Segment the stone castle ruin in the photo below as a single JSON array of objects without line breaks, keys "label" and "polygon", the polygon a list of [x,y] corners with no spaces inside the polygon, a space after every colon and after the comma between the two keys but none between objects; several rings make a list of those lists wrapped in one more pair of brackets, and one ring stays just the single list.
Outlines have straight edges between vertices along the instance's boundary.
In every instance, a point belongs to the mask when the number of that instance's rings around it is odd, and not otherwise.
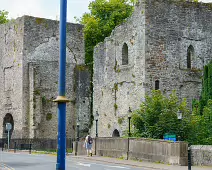
[{"label": "stone castle ruin", "polygon": [[[154,89],[159,89],[167,96],[175,89],[180,99],[186,98],[190,107],[192,100],[200,97],[202,82],[203,66],[210,62],[212,55],[212,4],[184,2],[175,0],[171,1],[161,0],[139,0],[135,7],[134,14],[121,25],[116,27],[109,37],[95,47],[94,56],[93,97],[90,92],[90,75],[84,63],[85,52],[84,48],[83,25],[67,23],[67,62],[66,97],[72,101],[67,104],[67,138],[74,138],[76,134],[76,122],[80,122],[80,136],[89,131],[92,114],[94,118],[91,135],[95,137],[96,125],[94,120],[98,118],[98,133],[100,137],[124,135],[128,127],[128,114],[138,108],[147,93]],[[6,24],[0,25],[0,95],[0,134],[5,138],[5,123],[12,123],[11,138],[48,138],[57,139],[57,104],[52,102],[57,96],[58,91],[59,59],[59,21],[24,16]]]},{"label": "stone castle ruin", "polygon": [[[115,28],[109,37],[105,38],[104,42],[97,45],[94,54],[94,74],[93,113],[98,112],[99,116],[98,118],[99,122],[98,131],[100,137],[113,136],[120,136],[124,135],[128,128],[128,118],[129,110],[133,110],[138,109],[140,104],[145,99],[145,95],[154,89],[160,89],[165,95],[169,95],[171,91],[175,89],[180,99],[187,98],[188,105],[191,106],[192,99],[199,99],[202,86],[202,75],[203,66],[209,63],[212,58],[212,4],[196,3],[178,1],[158,0],[139,0],[135,7],[134,14],[121,25]],[[92,130],[92,134],[95,135],[95,125]]]},{"label": "stone castle ruin", "polygon": [[[46,138],[57,139],[57,104],[52,101],[57,97],[58,89],[59,61],[59,22],[35,17],[24,16],[6,24],[0,25],[0,85],[0,128],[0,134],[5,138],[5,123],[12,123],[11,138]],[[67,23],[67,59],[66,67],[67,71],[66,86],[66,97],[72,101],[67,104],[67,138],[73,138],[75,135],[76,120],[81,121],[80,131],[84,132],[88,131],[90,108],[90,76],[88,70],[84,65],[84,47],[83,26],[79,24],[75,24]]]}]

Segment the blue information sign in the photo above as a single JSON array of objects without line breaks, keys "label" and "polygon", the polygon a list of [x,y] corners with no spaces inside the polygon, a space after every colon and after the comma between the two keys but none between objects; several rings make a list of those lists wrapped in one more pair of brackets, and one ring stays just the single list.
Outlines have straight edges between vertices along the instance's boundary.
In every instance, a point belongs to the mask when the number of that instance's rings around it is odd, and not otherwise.
[{"label": "blue information sign", "polygon": [[176,141],[176,135],[174,134],[166,133],[166,135],[165,133],[163,137],[165,141],[166,140],[177,142]]}]

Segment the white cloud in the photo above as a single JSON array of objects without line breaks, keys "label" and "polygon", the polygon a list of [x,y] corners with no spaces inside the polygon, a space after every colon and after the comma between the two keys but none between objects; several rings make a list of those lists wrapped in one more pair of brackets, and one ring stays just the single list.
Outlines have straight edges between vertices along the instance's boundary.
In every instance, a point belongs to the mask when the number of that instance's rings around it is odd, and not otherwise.
[{"label": "white cloud", "polygon": [[19,16],[26,15],[43,16],[45,15],[45,11],[43,9],[41,5],[42,5],[41,0],[8,0],[2,4],[5,4],[6,9],[5,10],[9,11],[9,17],[14,18],[21,17]]},{"label": "white cloud", "polygon": [[[5,10],[9,12],[9,17],[14,19],[18,17],[20,17],[24,15],[30,15],[34,16],[47,18],[54,19],[59,16],[60,0],[0,0],[0,4],[1,4],[0,10]],[[88,11],[88,6],[90,1],[93,1],[91,0],[67,0],[67,11],[68,9],[67,16],[67,20],[70,21],[74,21],[74,16],[81,17],[83,13]]]}]

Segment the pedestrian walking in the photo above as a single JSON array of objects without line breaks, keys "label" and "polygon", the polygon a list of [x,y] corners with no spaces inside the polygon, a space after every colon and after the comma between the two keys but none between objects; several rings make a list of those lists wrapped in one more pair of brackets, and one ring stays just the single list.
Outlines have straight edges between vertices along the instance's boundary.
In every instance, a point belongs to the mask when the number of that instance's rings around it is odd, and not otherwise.
[{"label": "pedestrian walking", "polygon": [[90,156],[88,155],[92,156],[92,145],[93,141],[92,137],[88,134],[85,139],[85,143],[84,144],[87,151],[87,156]]}]

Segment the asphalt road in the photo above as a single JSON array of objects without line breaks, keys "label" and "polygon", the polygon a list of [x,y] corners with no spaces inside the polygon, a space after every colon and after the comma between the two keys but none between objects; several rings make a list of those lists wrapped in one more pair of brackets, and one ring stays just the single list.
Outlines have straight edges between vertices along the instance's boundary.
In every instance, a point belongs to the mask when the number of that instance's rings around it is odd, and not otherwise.
[{"label": "asphalt road", "polygon": [[[15,153],[0,152],[0,170],[55,170],[56,162],[56,156],[44,155],[33,154],[31,155],[23,153]],[[128,166],[124,166],[116,164],[110,164],[110,163],[90,161],[82,159],[78,159],[71,157],[67,157],[66,162],[66,170],[148,170],[145,168],[137,168]]]}]

